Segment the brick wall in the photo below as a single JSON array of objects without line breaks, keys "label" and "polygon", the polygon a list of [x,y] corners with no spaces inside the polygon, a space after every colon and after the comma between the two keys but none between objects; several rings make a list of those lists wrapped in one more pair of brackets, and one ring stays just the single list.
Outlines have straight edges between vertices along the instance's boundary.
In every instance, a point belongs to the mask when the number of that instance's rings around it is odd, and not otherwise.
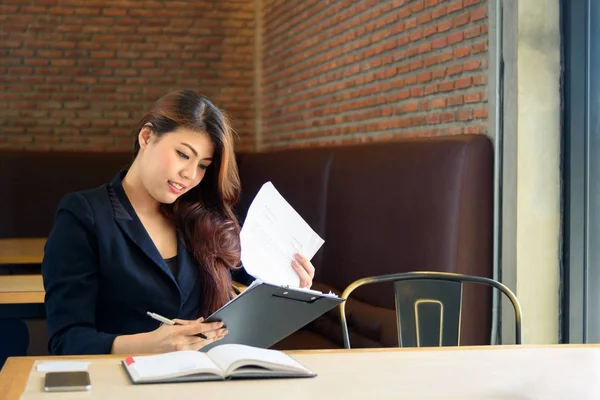
[{"label": "brick wall", "polygon": [[402,136],[483,133],[487,132],[487,0],[329,0],[264,0],[263,29],[262,143],[265,148],[308,146],[393,139]]},{"label": "brick wall", "polygon": [[64,148],[91,151],[130,149],[133,141],[132,128],[156,99],[172,89],[189,88],[205,94],[230,113],[240,138],[238,147],[243,149],[253,145],[253,64],[254,6],[251,0],[181,0],[177,1],[137,0],[4,0],[0,6],[0,147],[42,150]]}]

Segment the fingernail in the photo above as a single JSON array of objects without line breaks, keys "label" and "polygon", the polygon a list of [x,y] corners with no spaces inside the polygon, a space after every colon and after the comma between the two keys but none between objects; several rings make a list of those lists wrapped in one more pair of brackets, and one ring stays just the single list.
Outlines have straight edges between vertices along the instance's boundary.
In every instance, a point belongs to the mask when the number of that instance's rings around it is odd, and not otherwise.
[{"label": "fingernail", "polygon": [[295,254],[296,259],[301,260],[302,258],[302,256],[298,253]]},{"label": "fingernail", "polygon": [[219,323],[219,328],[223,327],[224,323],[222,322]]}]

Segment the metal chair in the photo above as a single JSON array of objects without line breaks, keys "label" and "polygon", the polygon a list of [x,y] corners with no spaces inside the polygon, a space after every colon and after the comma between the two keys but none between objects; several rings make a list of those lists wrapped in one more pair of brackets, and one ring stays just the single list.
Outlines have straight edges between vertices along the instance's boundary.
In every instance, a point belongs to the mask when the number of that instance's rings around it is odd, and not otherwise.
[{"label": "metal chair", "polygon": [[[398,343],[400,347],[453,346],[458,346],[460,342],[460,327],[462,303],[463,282],[487,285],[497,289],[504,293],[512,303],[515,313],[516,344],[521,344],[522,340],[521,328],[522,320],[522,313],[520,304],[517,298],[509,288],[497,281],[489,278],[452,273],[423,271],[419,272],[400,273],[368,277],[357,280],[346,287],[341,297],[347,299],[354,290],[361,286],[374,283],[389,282],[394,282],[395,301],[398,329]],[[350,349],[350,342],[346,316],[346,302],[341,302],[340,307],[340,313],[343,339],[345,348]]]}]

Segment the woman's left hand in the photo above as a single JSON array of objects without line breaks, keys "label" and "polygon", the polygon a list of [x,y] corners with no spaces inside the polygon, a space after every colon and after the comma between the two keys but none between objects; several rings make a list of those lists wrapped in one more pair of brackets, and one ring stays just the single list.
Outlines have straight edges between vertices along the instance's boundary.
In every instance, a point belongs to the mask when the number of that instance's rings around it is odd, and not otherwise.
[{"label": "woman's left hand", "polygon": [[315,269],[311,262],[305,257],[299,254],[296,254],[296,260],[292,262],[292,266],[297,273],[300,278],[300,288],[309,288],[312,286],[312,282],[315,273]]}]

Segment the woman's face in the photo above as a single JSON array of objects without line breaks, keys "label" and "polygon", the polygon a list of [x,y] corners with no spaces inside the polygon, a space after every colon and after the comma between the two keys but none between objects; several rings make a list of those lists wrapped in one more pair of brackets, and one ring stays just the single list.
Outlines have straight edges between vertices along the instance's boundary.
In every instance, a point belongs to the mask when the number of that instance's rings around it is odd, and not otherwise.
[{"label": "woman's face", "polygon": [[148,129],[144,128],[139,134],[140,148],[139,154],[141,165],[141,182],[151,196],[158,202],[168,204],[172,203],[180,196],[198,185],[204,177],[206,170],[211,163],[214,155],[214,145],[207,134],[181,128],[158,137]]}]

